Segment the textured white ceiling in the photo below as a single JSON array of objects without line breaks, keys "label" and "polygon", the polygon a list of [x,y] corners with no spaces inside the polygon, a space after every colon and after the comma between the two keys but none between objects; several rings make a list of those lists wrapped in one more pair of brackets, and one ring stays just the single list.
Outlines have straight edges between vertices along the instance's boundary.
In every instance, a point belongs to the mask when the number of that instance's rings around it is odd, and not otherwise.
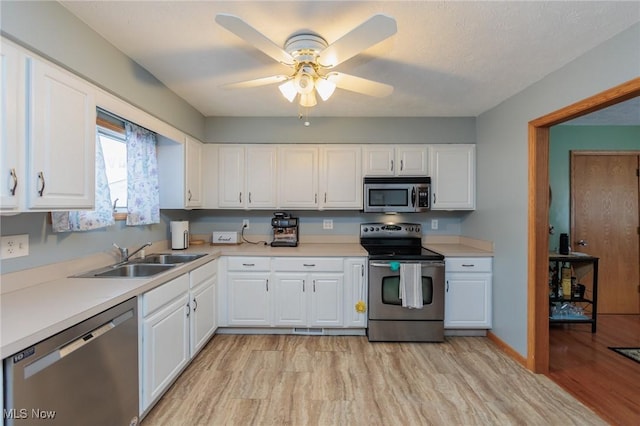
[{"label": "textured white ceiling", "polygon": [[220,88],[223,84],[285,73],[289,70],[214,22],[215,13],[230,13],[242,18],[280,46],[290,34],[310,28],[331,43],[375,13],[385,13],[397,19],[397,34],[338,66],[335,70],[393,85],[395,89],[391,96],[379,100],[339,89],[327,103],[320,101],[311,113],[316,116],[476,116],[496,105],[640,20],[640,1],[566,2],[510,2],[360,1],[156,1],[62,1],[64,6],[115,46],[148,70],[167,86],[206,116],[296,116],[298,107],[284,100],[275,85],[257,88],[232,90]]}]

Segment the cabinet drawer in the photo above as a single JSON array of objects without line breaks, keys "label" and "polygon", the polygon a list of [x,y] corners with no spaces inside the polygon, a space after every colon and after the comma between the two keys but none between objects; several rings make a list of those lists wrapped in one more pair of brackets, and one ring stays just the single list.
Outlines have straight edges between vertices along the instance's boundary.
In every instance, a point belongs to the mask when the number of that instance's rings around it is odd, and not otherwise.
[{"label": "cabinet drawer", "polygon": [[152,290],[143,294],[142,299],[142,316],[145,317],[154,311],[178,297],[188,292],[189,288],[189,278],[188,274],[185,274]]},{"label": "cabinet drawer", "polygon": [[445,269],[447,273],[452,272],[492,272],[492,257],[447,257],[445,260]]},{"label": "cabinet drawer", "polygon": [[271,267],[271,259],[267,257],[229,257],[227,261],[228,263],[228,271],[269,271]]},{"label": "cabinet drawer", "polygon": [[190,272],[190,276],[191,288],[193,288],[217,274],[217,259],[210,262]]},{"label": "cabinet drawer", "polygon": [[280,257],[278,258],[274,258],[273,262],[274,270],[277,271],[308,271],[312,272],[323,271],[338,271],[342,272],[344,269],[343,262],[343,258],[312,258],[290,257]]}]

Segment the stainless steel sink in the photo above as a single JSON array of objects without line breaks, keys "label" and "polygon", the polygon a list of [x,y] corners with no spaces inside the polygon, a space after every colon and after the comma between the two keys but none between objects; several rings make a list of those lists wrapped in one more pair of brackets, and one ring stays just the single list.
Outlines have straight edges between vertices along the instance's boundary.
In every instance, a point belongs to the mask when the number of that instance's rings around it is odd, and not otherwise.
[{"label": "stainless steel sink", "polygon": [[141,264],[178,264],[185,263],[201,258],[207,254],[180,254],[170,253],[168,254],[151,254],[142,258],[131,260],[130,263]]},{"label": "stainless steel sink", "polygon": [[141,278],[150,277],[168,270],[176,266],[173,264],[146,264],[128,263],[126,264],[118,265],[102,268],[78,275],[72,276],[76,278]]}]

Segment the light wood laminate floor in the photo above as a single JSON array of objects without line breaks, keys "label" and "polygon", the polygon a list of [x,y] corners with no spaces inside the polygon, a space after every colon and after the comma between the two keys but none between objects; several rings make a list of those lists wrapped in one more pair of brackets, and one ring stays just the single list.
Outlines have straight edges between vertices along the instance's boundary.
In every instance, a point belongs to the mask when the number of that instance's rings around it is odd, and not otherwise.
[{"label": "light wood laminate floor", "polygon": [[467,425],[604,425],[601,419],[545,376],[533,374],[511,359],[484,337],[451,337],[444,343],[369,343],[365,337],[278,335],[216,335],[144,420],[142,426],[167,425]]}]

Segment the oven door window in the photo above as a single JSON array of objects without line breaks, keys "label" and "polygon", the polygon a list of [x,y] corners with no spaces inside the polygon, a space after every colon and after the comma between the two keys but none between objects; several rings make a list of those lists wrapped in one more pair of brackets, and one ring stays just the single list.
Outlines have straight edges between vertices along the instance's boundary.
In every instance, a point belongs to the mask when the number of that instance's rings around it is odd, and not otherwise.
[{"label": "oven door window", "polygon": [[368,200],[369,207],[382,207],[386,206],[397,207],[405,207],[409,205],[409,191],[405,188],[384,188],[386,189],[378,188],[373,189],[369,189]]},{"label": "oven door window", "polygon": [[[382,300],[383,304],[392,305],[402,305],[402,301],[399,297],[399,290],[400,276],[388,276],[382,278]],[[433,282],[432,278],[423,276],[422,281],[423,305],[429,305],[432,303],[433,295]]]}]

